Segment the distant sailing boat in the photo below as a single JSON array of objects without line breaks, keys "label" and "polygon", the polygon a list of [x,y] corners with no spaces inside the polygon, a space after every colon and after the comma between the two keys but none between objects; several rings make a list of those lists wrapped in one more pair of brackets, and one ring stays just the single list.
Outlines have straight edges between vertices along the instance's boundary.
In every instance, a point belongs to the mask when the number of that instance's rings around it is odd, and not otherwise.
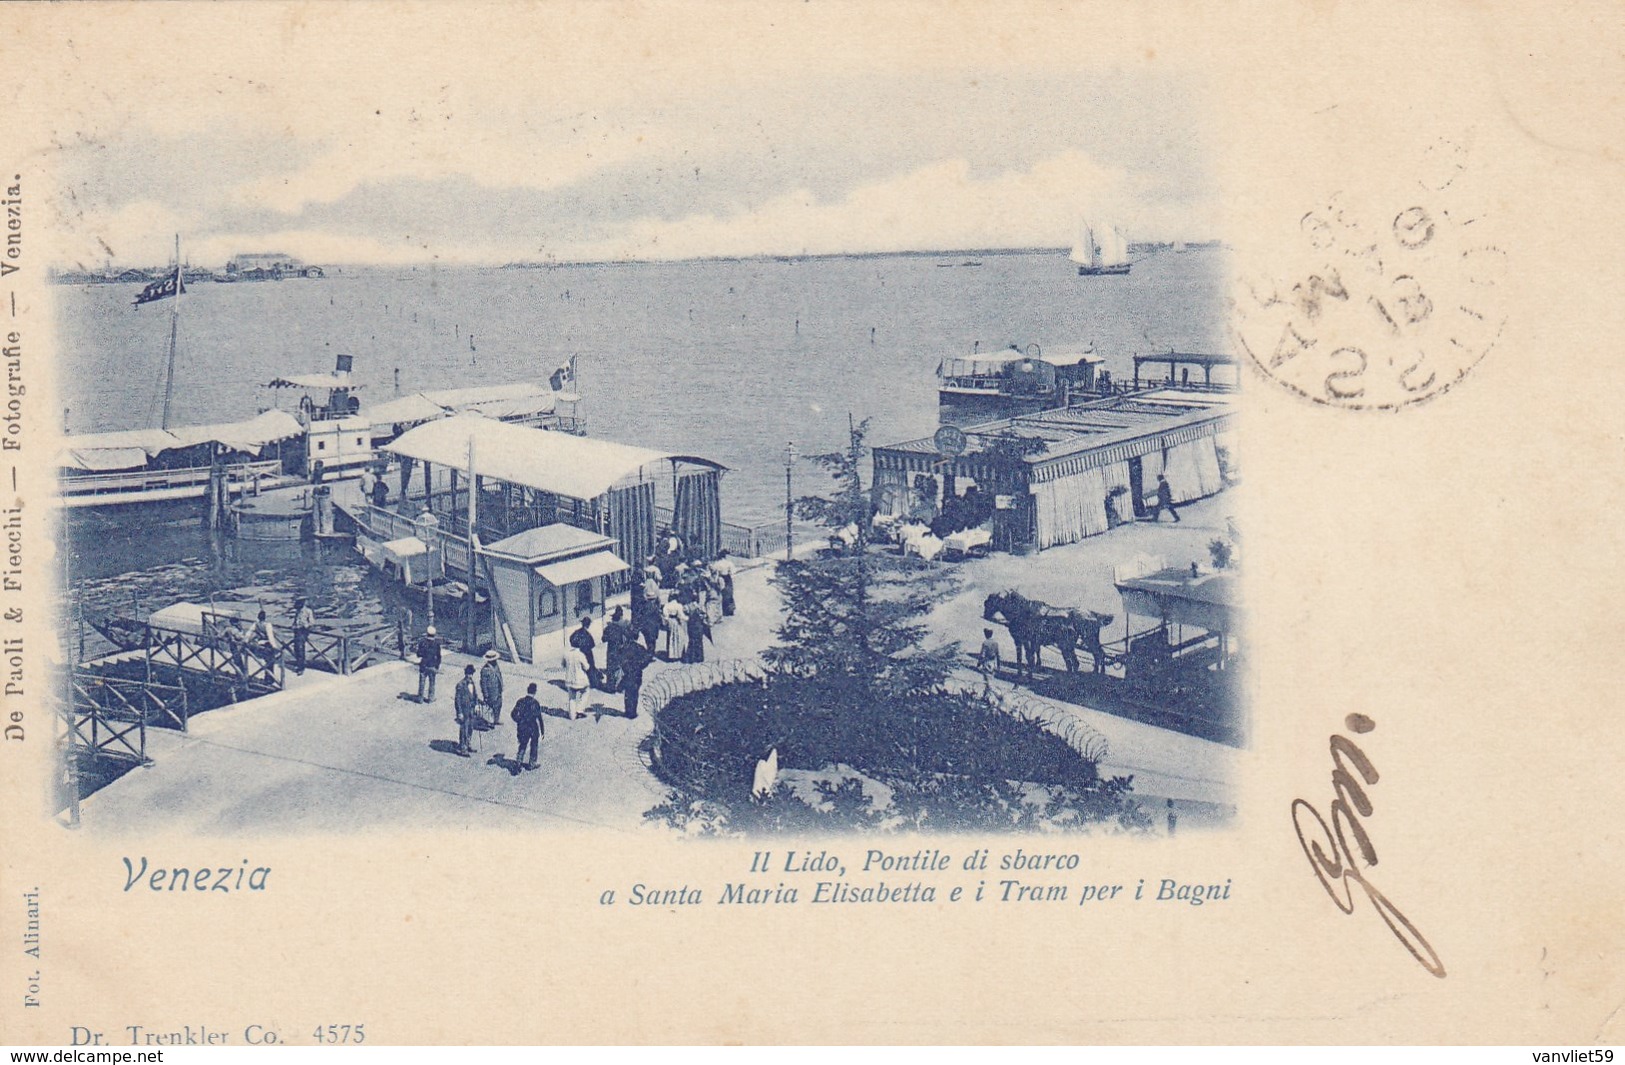
[{"label": "distant sailing boat", "polygon": [[1131,263],[1128,257],[1128,243],[1122,233],[1114,227],[1103,223],[1092,223],[1086,220],[1080,223],[1079,235],[1070,257],[1071,261],[1077,264],[1079,276],[1112,275],[1127,275],[1130,271]]}]

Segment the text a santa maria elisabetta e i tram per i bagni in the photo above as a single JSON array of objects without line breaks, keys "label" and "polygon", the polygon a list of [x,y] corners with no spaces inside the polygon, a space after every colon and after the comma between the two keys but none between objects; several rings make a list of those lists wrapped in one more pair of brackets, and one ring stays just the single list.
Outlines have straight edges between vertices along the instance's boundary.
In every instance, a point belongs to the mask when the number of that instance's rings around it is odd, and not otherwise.
[{"label": "text a santa maria elisabetta e i tram per i bagni", "polygon": [[710,886],[634,883],[623,894],[608,888],[599,895],[600,905],[615,906],[619,898],[630,906],[669,907],[714,904],[747,905],[937,903],[1050,903],[1175,902],[1193,906],[1229,901],[1234,886],[1230,878],[1196,883],[1169,877],[1149,876],[1114,882],[1090,878],[1079,854],[1031,852],[1021,847],[996,854],[989,848],[977,848],[959,856],[935,847],[902,853],[870,848],[853,868],[837,853],[827,850],[754,851],[745,878]]}]

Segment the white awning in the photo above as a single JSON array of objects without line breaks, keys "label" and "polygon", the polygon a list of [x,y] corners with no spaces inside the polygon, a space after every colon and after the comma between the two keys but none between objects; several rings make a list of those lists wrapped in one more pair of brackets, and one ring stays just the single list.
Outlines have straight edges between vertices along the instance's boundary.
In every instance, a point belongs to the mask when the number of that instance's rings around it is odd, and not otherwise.
[{"label": "white awning", "polygon": [[408,423],[415,423],[440,418],[447,413],[444,407],[434,402],[421,393],[415,393],[365,408],[364,412],[374,427]]},{"label": "white awning", "polygon": [[163,451],[216,442],[230,450],[259,454],[266,444],[298,436],[304,431],[296,418],[284,411],[271,410],[243,422],[176,428],[168,431],[152,429],[64,437],[57,459],[58,467],[94,471],[106,471],[139,468]]},{"label": "white awning", "polygon": [[497,421],[477,414],[461,414],[415,427],[385,447],[388,452],[461,470],[468,468],[470,443],[474,446],[475,474],[575,499],[590,500],[602,495],[617,482],[655,464],[677,458],[664,452]]},{"label": "white awning", "polygon": [[281,410],[268,410],[247,421],[204,426],[175,428],[169,432],[184,446],[213,442],[218,442],[230,450],[258,454],[267,444],[296,437],[304,432],[302,425],[292,414]]},{"label": "white awning", "polygon": [[498,385],[478,386],[454,389],[423,391],[421,395],[442,407],[459,410],[464,408],[502,401],[534,401],[545,397],[549,404],[554,393],[547,385],[525,382]]},{"label": "white awning", "polygon": [[586,555],[536,567],[534,572],[556,588],[629,569],[627,564],[608,550],[602,550]]},{"label": "white awning", "polygon": [[58,452],[57,464],[60,468],[99,472],[138,469],[146,464],[150,456],[146,450],[138,447],[126,448],[65,448]]},{"label": "white awning", "polygon": [[149,429],[93,434],[70,435],[62,438],[57,463],[60,467],[96,471],[115,470],[139,467],[162,451],[183,446],[175,436],[163,430]]},{"label": "white awning", "polygon": [[418,423],[439,418],[451,413],[470,411],[499,419],[520,418],[553,412],[560,395],[544,385],[529,383],[512,384],[426,391],[401,397],[367,408],[365,412],[375,426]]}]

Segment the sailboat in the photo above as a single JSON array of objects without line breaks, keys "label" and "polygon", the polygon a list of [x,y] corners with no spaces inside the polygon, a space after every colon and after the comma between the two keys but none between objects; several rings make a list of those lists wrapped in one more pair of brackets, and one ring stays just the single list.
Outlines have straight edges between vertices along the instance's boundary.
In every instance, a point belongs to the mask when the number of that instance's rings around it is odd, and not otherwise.
[{"label": "sailboat", "polygon": [[1112,275],[1127,275],[1130,271],[1127,240],[1117,228],[1108,224],[1085,220],[1081,222],[1077,241],[1070,256],[1071,261],[1077,264],[1079,276]]}]

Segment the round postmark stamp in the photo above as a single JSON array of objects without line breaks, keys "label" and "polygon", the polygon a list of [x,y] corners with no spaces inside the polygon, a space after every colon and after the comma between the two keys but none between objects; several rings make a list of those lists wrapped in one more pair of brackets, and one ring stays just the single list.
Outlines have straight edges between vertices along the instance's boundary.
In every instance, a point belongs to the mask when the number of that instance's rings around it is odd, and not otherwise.
[{"label": "round postmark stamp", "polygon": [[1340,191],[1302,212],[1294,235],[1280,256],[1281,270],[1240,280],[1232,302],[1232,326],[1238,346],[1268,378],[1297,395],[1320,404],[1359,410],[1397,410],[1434,398],[1464,379],[1493,347],[1507,324],[1498,291],[1508,270],[1507,255],[1492,237],[1492,218],[1472,206],[1460,189],[1468,155],[1459,144],[1441,140],[1418,162],[1418,180],[1385,194],[1360,196]]}]

